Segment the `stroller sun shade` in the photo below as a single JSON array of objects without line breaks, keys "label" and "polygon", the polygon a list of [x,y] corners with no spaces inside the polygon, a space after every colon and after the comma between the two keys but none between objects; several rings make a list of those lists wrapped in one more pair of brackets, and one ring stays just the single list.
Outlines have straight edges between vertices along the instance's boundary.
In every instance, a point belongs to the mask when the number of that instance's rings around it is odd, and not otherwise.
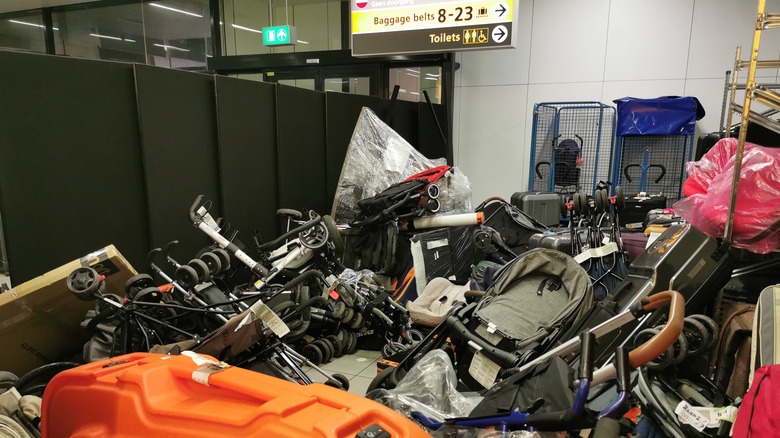
[{"label": "stroller sun shade", "polygon": [[542,248],[537,248],[518,257],[501,269],[494,284],[488,290],[476,309],[477,318],[491,330],[494,329],[505,337],[518,341],[532,340],[538,337],[544,337],[556,328],[572,320],[591,306],[593,299],[593,289],[587,273],[573,258],[561,252]]}]

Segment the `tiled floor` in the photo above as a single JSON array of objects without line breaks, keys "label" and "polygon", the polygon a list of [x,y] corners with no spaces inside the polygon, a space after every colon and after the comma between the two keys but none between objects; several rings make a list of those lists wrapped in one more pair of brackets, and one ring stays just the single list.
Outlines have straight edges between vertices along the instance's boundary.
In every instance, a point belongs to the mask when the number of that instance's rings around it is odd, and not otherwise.
[{"label": "tiled floor", "polygon": [[[323,370],[330,373],[338,373],[344,375],[349,380],[350,384],[349,392],[362,396],[365,395],[367,387],[376,375],[376,361],[381,358],[381,352],[377,351],[359,350],[350,355],[345,355],[326,364],[319,365]],[[324,382],[327,378],[315,370],[305,366],[304,369],[312,380],[316,382]]]}]

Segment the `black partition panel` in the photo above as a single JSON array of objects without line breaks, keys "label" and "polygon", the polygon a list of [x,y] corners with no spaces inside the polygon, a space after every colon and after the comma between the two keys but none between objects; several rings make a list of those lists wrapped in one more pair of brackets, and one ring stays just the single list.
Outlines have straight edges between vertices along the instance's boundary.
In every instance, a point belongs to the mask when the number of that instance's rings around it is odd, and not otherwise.
[{"label": "black partition panel", "polygon": [[321,214],[328,213],[330,207],[327,203],[325,161],[325,93],[286,86],[278,84],[277,93],[278,176],[279,188],[279,204],[280,208],[311,209]]},{"label": "black partition panel", "polygon": [[277,193],[277,148],[275,98],[275,85],[261,82],[218,76],[216,80],[216,87],[222,198],[224,214],[232,229],[240,230],[239,238],[248,243],[256,230],[266,241],[280,234],[275,212],[278,206]]},{"label": "black partition panel", "polygon": [[[435,104],[430,105],[426,102],[420,102],[418,112],[418,139],[419,143],[418,148],[422,154],[431,159],[447,158],[446,136],[448,131],[446,108],[442,105]],[[452,164],[450,157],[449,159],[450,164]],[[439,125],[437,127],[437,119]]]},{"label": "black partition panel", "polygon": [[200,248],[212,242],[205,234],[193,227],[188,218],[188,209],[197,195],[202,194],[205,200],[211,201],[210,210],[215,217],[222,215],[218,172],[219,168],[217,147],[216,116],[214,77],[169,69],[139,65],[135,65],[138,110],[140,117],[143,163],[148,189],[148,210],[150,231],[153,245],[160,246],[171,240],[178,239],[180,244],[174,255],[187,262]]},{"label": "black partition panel", "polygon": [[114,244],[136,268],[142,269],[149,246],[149,237],[146,222],[146,209],[132,65],[0,51],[0,63],[3,67],[0,82],[0,204],[13,283],[18,284],[109,244]]},{"label": "black partition panel", "polygon": [[327,206],[330,211],[346,153],[356,124],[363,107],[367,107],[381,118],[387,102],[378,97],[329,92],[326,96],[326,168],[327,190]]},{"label": "black partition panel", "polygon": [[418,103],[399,100],[395,102],[393,118],[390,126],[400,135],[415,148],[419,148],[419,139],[418,126],[419,122],[418,109]]}]

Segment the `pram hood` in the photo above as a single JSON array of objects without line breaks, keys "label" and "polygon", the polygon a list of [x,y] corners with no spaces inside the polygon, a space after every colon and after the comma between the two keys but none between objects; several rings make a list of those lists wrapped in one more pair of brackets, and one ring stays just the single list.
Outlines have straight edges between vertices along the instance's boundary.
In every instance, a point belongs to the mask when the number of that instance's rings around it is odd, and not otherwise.
[{"label": "pram hood", "polygon": [[496,275],[496,281],[490,286],[477,306],[476,315],[481,322],[505,337],[517,341],[523,341],[541,339],[557,328],[566,326],[592,306],[594,294],[591,281],[587,273],[571,256],[559,251],[542,248],[538,248],[520,255],[502,268]]}]

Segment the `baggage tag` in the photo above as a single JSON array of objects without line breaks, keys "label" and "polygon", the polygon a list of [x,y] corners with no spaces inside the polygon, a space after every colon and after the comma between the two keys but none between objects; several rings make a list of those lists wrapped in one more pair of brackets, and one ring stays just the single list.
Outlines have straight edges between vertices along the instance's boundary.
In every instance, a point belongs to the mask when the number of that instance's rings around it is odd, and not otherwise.
[{"label": "baggage tag", "polygon": [[710,427],[711,417],[709,412],[710,408],[705,408],[695,407],[683,400],[677,406],[674,413],[677,414],[679,421],[684,424],[688,424],[700,432],[702,432],[706,427]]},{"label": "baggage tag", "polygon": [[267,305],[263,303],[257,310],[253,310],[255,316],[259,319],[275,334],[280,338],[289,333],[290,329]]},{"label": "baggage tag", "polygon": [[470,375],[485,388],[490,388],[494,384],[501,367],[485,356],[480,351],[476,351],[468,370]]},{"label": "baggage tag", "polygon": [[223,362],[217,363],[211,362],[201,366],[192,372],[192,380],[206,386],[210,386],[208,382],[210,375],[220,372],[230,366]]},{"label": "baggage tag", "polygon": [[214,230],[218,232],[220,229],[216,222],[205,207],[201,206],[197,211],[198,215],[200,215],[202,222]]}]

